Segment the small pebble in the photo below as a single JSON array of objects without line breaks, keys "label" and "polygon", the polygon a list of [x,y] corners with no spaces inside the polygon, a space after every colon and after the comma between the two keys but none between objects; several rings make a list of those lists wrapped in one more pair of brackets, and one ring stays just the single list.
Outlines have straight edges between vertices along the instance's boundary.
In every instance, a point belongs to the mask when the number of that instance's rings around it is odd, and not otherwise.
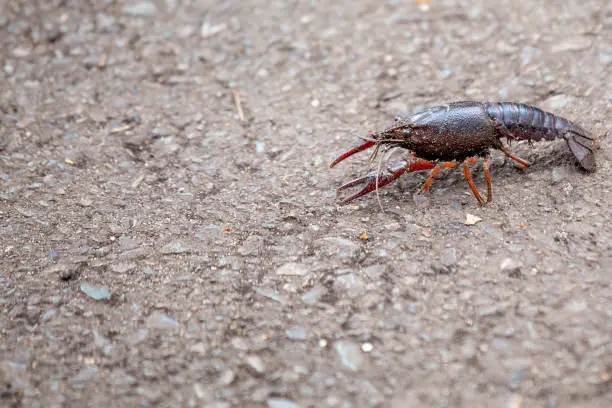
[{"label": "small pebble", "polygon": [[277,275],[286,276],[302,276],[307,275],[309,271],[306,265],[298,263],[290,263],[286,263],[276,270]]},{"label": "small pebble", "polygon": [[270,398],[265,402],[267,402],[268,408],[298,408],[298,405],[294,402],[293,401],[281,398]]},{"label": "small pebble", "polygon": [[225,23],[215,24],[214,24],[210,22],[204,22],[201,27],[200,32],[200,36],[203,38],[209,38],[217,34],[226,29],[227,25]]},{"label": "small pebble", "polygon": [[465,225],[472,226],[483,220],[480,217],[470,214],[466,214],[466,219],[464,223]]},{"label": "small pebble", "polygon": [[339,258],[344,263],[350,263],[358,257],[362,246],[356,242],[340,237],[327,237],[321,239],[316,242],[317,247],[320,252],[320,256],[331,258]]},{"label": "small pebble", "polygon": [[234,382],[235,378],[235,373],[231,370],[226,370],[220,375],[218,383],[222,386],[228,386]]},{"label": "small pebble", "polygon": [[351,273],[344,274],[336,277],[333,286],[334,291],[338,292],[338,293],[347,295],[350,298],[356,298],[364,295],[366,290],[365,286],[365,282],[356,274],[351,272]]},{"label": "small pebble", "polygon": [[184,244],[178,241],[176,241],[166,244],[162,249],[162,253],[165,254],[179,254],[187,252],[187,247],[183,245]]},{"label": "small pebble", "polygon": [[249,235],[243,243],[238,249],[237,251],[241,256],[257,255],[263,250],[264,242],[263,238],[259,236],[253,235]]},{"label": "small pebble", "polygon": [[80,286],[81,291],[90,297],[95,300],[105,300],[111,298],[111,294],[110,290],[106,287],[91,285],[83,282]]},{"label": "small pebble", "polygon": [[457,260],[457,253],[455,247],[450,247],[452,248],[447,248],[443,250],[441,254],[440,261],[443,265],[449,268],[453,267],[456,264]]},{"label": "small pebble", "polygon": [[518,262],[510,258],[506,258],[501,262],[500,267],[501,272],[507,274],[512,277],[519,277],[521,273],[521,264]]},{"label": "small pebble", "polygon": [[557,184],[561,182],[566,179],[569,174],[567,168],[565,167],[557,166],[559,167],[554,167],[552,171],[552,183]]},{"label": "small pebble", "polygon": [[110,269],[113,273],[122,274],[128,273],[136,268],[136,264],[132,263],[129,263],[121,262],[119,263],[115,263],[110,265]]},{"label": "small pebble", "polygon": [[125,5],[122,9],[122,13],[128,15],[138,17],[149,17],[154,16],[157,11],[155,4],[151,2],[141,2],[131,5]]},{"label": "small pebble", "polygon": [[324,287],[320,286],[316,286],[301,296],[301,298],[304,303],[311,304],[317,303],[321,298],[325,292],[326,290]]},{"label": "small pebble", "polygon": [[505,313],[507,306],[506,304],[501,303],[499,304],[495,304],[490,306],[486,306],[479,309],[479,316],[481,317],[492,316],[503,316]]},{"label": "small pebble", "polygon": [[288,339],[296,341],[303,341],[308,339],[312,336],[311,335],[306,329],[306,328],[299,326],[293,326],[289,328],[287,328],[285,332]]},{"label": "small pebble", "polygon": [[245,361],[247,366],[254,374],[261,375],[265,373],[266,369],[266,367],[264,361],[259,356],[255,355],[251,355],[247,356]]},{"label": "small pebble", "polygon": [[149,329],[170,330],[176,330],[180,329],[180,324],[175,320],[165,315],[158,312],[155,312],[149,316],[146,321],[146,324]]},{"label": "small pebble", "polygon": [[206,355],[208,351],[208,347],[203,342],[199,342],[199,343],[194,344],[188,349],[192,352],[198,354],[202,356]]},{"label": "small pebble", "polygon": [[88,387],[92,381],[98,377],[99,369],[95,366],[88,366],[79,371],[71,380],[72,388],[75,389],[83,389]]},{"label": "small pebble", "polygon": [[50,309],[44,313],[41,318],[42,321],[48,321],[54,317],[57,313],[56,309]]},{"label": "small pebble", "polygon": [[286,302],[285,298],[274,291],[270,289],[260,288],[253,288],[254,292],[262,296],[267,298],[278,302],[282,304],[285,304]]},{"label": "small pebble", "polygon": [[552,52],[554,53],[572,51],[580,51],[585,50],[591,46],[592,42],[588,37],[584,36],[576,36],[572,37],[568,37],[552,46]]},{"label": "small pebble", "polygon": [[342,340],[335,343],[335,349],[340,358],[342,365],[347,369],[355,372],[360,370],[364,363],[364,359],[359,346],[351,341],[346,340]]}]

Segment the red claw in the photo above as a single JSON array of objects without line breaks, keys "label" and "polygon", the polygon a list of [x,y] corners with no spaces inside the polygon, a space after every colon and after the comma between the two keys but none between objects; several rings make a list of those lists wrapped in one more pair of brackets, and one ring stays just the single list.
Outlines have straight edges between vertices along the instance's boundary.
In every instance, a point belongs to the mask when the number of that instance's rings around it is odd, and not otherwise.
[{"label": "red claw", "polygon": [[[344,198],[342,201],[346,203],[367,194],[392,182],[398,178],[406,172],[413,172],[432,169],[437,166],[437,162],[430,161],[414,157],[409,160],[398,163],[393,166],[386,169],[381,173],[371,172],[365,176],[351,181],[338,188],[337,191],[341,191],[359,184],[365,184],[362,190],[351,196]],[[447,164],[442,166],[443,168],[454,167]]]},{"label": "red claw", "polygon": [[356,153],[360,152],[374,146],[376,142],[368,140],[364,140],[364,141],[336,157],[329,166],[331,168],[335,166],[335,165]]},{"label": "red claw", "polygon": [[375,172],[371,172],[365,176],[351,181],[338,188],[337,191],[341,191],[359,184],[366,183],[365,187],[360,191],[353,195],[343,199],[342,202],[348,202],[367,194],[392,182],[398,178],[407,170],[408,166],[407,162],[403,161],[387,169],[379,175]]}]

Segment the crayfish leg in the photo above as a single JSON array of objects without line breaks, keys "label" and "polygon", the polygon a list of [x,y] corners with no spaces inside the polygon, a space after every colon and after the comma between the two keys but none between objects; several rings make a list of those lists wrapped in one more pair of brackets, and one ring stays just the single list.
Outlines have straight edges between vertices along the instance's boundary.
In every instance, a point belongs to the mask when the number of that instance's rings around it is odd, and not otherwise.
[{"label": "crayfish leg", "polygon": [[490,171],[491,163],[491,159],[490,155],[486,155],[483,162],[483,167],[486,180],[487,184],[487,202],[490,202],[492,199],[492,180]]},{"label": "crayfish leg", "polygon": [[502,146],[500,149],[503,153],[504,154],[511,159],[521,164],[521,168],[526,168],[530,166],[530,163],[525,160],[513,155],[513,154],[508,151]]},{"label": "crayfish leg", "polygon": [[434,168],[431,173],[430,176],[423,185],[419,191],[419,194],[424,194],[422,193],[428,192],[432,184],[439,173],[440,169],[442,169],[453,168],[457,166],[457,163],[453,162],[445,162],[437,165]]},{"label": "crayfish leg", "polygon": [[469,171],[469,166],[477,162],[477,158],[468,158],[463,162],[465,178],[469,185],[473,193],[476,198],[480,203],[480,204],[484,204],[484,200],[483,198],[477,189],[473,181],[470,170]]}]

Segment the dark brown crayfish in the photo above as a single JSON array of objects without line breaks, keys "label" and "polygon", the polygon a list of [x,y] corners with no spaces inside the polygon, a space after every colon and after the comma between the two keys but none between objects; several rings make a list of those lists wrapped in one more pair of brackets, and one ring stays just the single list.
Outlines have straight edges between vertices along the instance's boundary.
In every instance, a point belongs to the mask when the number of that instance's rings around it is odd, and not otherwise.
[{"label": "dark brown crayfish", "polygon": [[525,168],[529,166],[528,162],[511,154],[501,142],[504,137],[509,141],[530,141],[564,139],[582,168],[591,172],[597,170],[594,151],[598,148],[597,138],[575,123],[532,106],[515,103],[456,102],[447,105],[434,107],[403,120],[399,119],[384,131],[373,133],[368,137],[363,137],[359,144],[336,157],[330,165],[332,167],[352,155],[376,145],[375,155],[381,145],[387,148],[400,147],[412,152],[412,157],[386,169],[380,174],[373,172],[342,185],[338,191],[363,183],[367,184],[362,190],[342,201],[348,202],[371,192],[392,182],[404,173],[432,169],[431,175],[419,192],[427,192],[441,168],[455,168],[462,160],[465,177],[475,197],[483,205],[485,201],[472,181],[469,166],[477,162],[479,157],[483,158],[483,167],[487,185],[487,202],[492,200],[492,187],[490,170],[491,162],[489,148],[498,149]]}]

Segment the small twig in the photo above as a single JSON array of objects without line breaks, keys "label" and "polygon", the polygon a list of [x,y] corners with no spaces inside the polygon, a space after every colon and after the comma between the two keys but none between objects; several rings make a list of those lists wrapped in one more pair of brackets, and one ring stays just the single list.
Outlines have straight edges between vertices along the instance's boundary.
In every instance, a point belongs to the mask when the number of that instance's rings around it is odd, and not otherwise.
[{"label": "small twig", "polygon": [[232,93],[234,98],[234,102],[236,106],[240,120],[245,123],[245,118],[244,113],[242,107],[240,95],[238,90],[234,89],[232,89]]}]

